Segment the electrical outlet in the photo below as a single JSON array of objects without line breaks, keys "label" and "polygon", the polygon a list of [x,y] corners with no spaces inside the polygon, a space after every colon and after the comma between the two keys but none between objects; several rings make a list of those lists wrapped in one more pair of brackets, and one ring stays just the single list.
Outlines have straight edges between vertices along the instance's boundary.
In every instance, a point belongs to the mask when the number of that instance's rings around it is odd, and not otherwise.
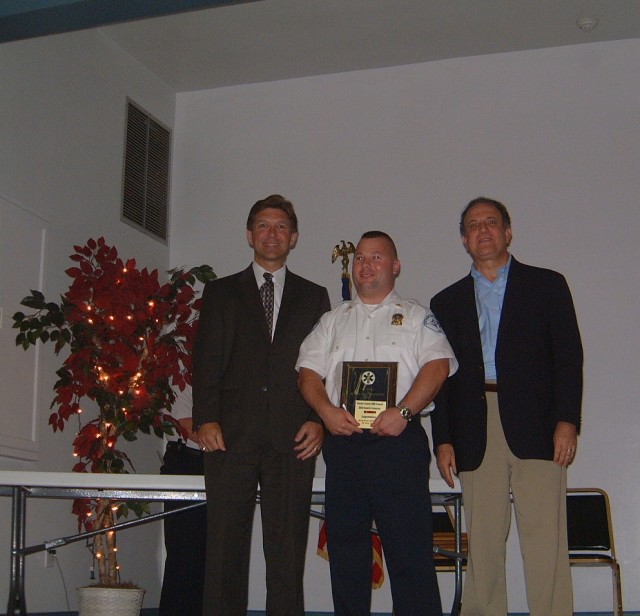
[{"label": "electrical outlet", "polygon": [[56,555],[56,551],[54,550],[47,550],[44,552],[45,558],[44,565],[46,568],[50,568],[54,567]]}]

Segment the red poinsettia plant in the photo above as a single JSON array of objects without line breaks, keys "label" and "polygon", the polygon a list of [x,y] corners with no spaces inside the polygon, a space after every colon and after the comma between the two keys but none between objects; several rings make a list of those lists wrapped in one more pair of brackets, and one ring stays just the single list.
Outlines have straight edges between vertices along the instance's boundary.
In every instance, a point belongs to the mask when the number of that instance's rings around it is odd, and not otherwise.
[{"label": "red poinsettia plant", "polygon": [[[13,317],[15,328],[19,329],[15,344],[27,349],[38,342],[54,342],[56,355],[68,345],[71,351],[59,370],[49,423],[54,431],[62,430],[72,417],[78,419],[78,430],[73,443],[73,455],[78,459],[73,468],[75,472],[127,473],[129,468],[135,470],[127,454],[117,448],[118,440],[134,441],[138,431],[159,436],[184,431],[170,413],[176,391],[190,384],[191,356],[201,301],[194,288],[196,281],[203,283],[216,278],[211,268],[205,265],[186,270],[171,270],[168,282],[160,284],[157,270],[138,269],[134,258],[123,262],[115,248],[101,239],[91,239],[83,246],[75,246],[70,259],[76,264],[65,272],[72,280],[69,290],[62,296],[60,304],[46,301],[42,293],[34,289],[20,304],[35,311],[28,315],[18,311]],[[105,528],[113,523],[114,504],[84,499],[75,501],[73,509],[79,520],[79,529]],[[141,514],[140,504],[119,502],[115,507],[117,515],[127,515],[129,506]],[[114,550],[96,548],[96,554],[107,553]],[[93,408],[98,412],[92,419],[86,419]]]}]

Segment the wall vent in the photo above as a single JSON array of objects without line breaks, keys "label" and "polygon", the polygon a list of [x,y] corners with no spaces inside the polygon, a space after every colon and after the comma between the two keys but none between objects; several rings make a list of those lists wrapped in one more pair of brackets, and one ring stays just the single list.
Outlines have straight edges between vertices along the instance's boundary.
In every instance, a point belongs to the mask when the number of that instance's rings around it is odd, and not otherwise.
[{"label": "wall vent", "polygon": [[156,120],[132,101],[127,101],[126,137],[124,163],[123,186],[122,219],[149,234],[166,242],[167,237],[169,180],[170,163],[171,131]]}]

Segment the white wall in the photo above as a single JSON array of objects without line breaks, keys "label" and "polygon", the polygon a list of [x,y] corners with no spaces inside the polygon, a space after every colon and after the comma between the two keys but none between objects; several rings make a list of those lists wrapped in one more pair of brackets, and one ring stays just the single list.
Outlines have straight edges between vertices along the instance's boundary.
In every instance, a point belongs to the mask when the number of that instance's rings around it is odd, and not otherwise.
[{"label": "white wall", "polygon": [[[404,270],[397,287],[404,294],[426,302],[438,290],[469,272],[469,261],[460,244],[457,231],[458,214],[467,201],[481,194],[503,200],[511,210],[514,232],[513,253],[523,261],[560,270],[567,276],[574,295],[586,353],[583,434],[569,480],[572,486],[601,486],[611,495],[623,574],[625,608],[640,610],[640,588],[634,582],[639,570],[640,536],[638,477],[640,423],[636,420],[640,330],[635,324],[640,276],[638,269],[640,222],[638,199],[640,81],[636,78],[640,58],[640,39],[452,60],[409,66],[180,94],[176,104],[171,265],[210,263],[220,276],[247,266],[251,257],[242,231],[250,204],[273,192],[280,192],[295,202],[301,223],[301,238],[288,263],[294,270],[328,286],[334,303],[339,299],[339,264],[330,265],[330,251],[341,238],[355,242],[363,231],[377,227],[390,233],[397,241]],[[574,570],[576,611],[611,610],[610,581],[603,570]],[[307,575],[307,610],[330,610],[325,562],[311,555]],[[516,543],[510,543],[510,610],[523,612],[527,609]],[[257,550],[250,607],[257,610],[264,605]],[[389,608],[388,587],[375,593],[374,610]]]},{"label": "white wall", "polygon": [[[175,93],[98,32],[90,31],[0,45],[0,197],[49,222],[46,262],[45,295],[55,301],[68,288],[69,280],[63,271],[73,264],[68,258],[74,244],[83,244],[91,237],[104,236],[125,258],[135,257],[140,265],[167,270],[168,248],[120,221],[121,179],[127,95],[169,126],[173,124]],[[70,444],[77,426],[71,420],[63,434],[53,434],[47,423],[56,375],[64,356],[56,357],[48,344],[43,347],[39,432],[39,461],[29,462],[0,457],[0,469],[70,471],[73,464]],[[119,541],[123,578],[134,579],[148,590],[145,605],[153,606],[158,604],[157,546],[160,538],[160,525],[152,525],[121,534]],[[27,604],[29,612],[66,611],[67,605],[59,571],[44,568],[42,553],[26,558]],[[29,501],[27,545],[77,533],[76,519],[71,513],[71,502]],[[91,556],[81,543],[72,545],[57,552],[69,594],[71,609],[76,609],[75,587],[87,583]],[[4,497],[0,503],[0,610],[7,606],[9,575],[10,500]],[[145,437],[126,449],[140,472],[156,472],[160,465],[155,450],[162,444],[159,439]],[[4,339],[2,366],[9,366],[26,352],[14,346],[10,336]],[[26,285],[12,305],[3,305],[3,328],[11,328],[11,317],[20,299],[30,292]],[[10,392],[0,391],[0,415],[7,420]],[[17,260],[9,265],[20,271],[21,263]]]},{"label": "white wall", "polygon": [[[334,303],[339,299],[339,265],[330,263],[331,248],[341,239],[356,241],[362,231],[372,228],[387,230],[397,239],[404,268],[398,290],[426,302],[439,289],[468,272],[469,263],[457,239],[457,214],[469,199],[481,193],[506,201],[514,218],[514,254],[524,261],[565,272],[573,290],[586,349],[584,430],[570,485],[601,485],[612,497],[622,567],[626,609],[640,610],[640,589],[633,583],[638,574],[640,543],[637,479],[639,428],[635,419],[639,334],[633,318],[638,301],[637,244],[640,225],[637,202],[638,123],[640,40],[506,54],[183,94],[178,96],[95,31],[0,45],[0,196],[49,222],[46,293],[55,298],[67,288],[66,270],[72,245],[101,235],[148,267],[166,268],[167,248],[119,221],[119,209],[125,100],[128,95],[171,127],[176,104],[171,265],[210,263],[220,276],[247,266],[251,257],[242,228],[251,203],[273,192],[282,192],[296,204],[301,222],[301,241],[289,260],[292,269],[328,286]],[[44,346],[39,462],[0,458],[1,469],[69,470],[73,425],[63,434],[51,434],[46,424],[55,374],[61,360]],[[120,540],[124,574],[147,587],[146,607],[158,603],[157,526],[128,531]],[[36,555],[27,558],[27,604],[31,612],[67,609],[59,574]],[[28,544],[75,532],[69,503],[30,503]],[[605,571],[574,569],[577,611],[610,610],[610,584]],[[308,551],[307,609],[330,611],[327,565]],[[89,554],[79,544],[58,551],[73,610],[75,606],[74,587],[86,583]],[[525,603],[516,545],[511,543],[511,611],[524,611]],[[155,442],[139,441],[130,451],[139,471],[153,472],[158,467]],[[9,502],[0,498],[0,554],[9,555]],[[264,606],[259,557],[255,553],[251,608]],[[0,605],[7,605],[8,557],[0,559]],[[388,585],[375,593],[375,611],[389,610]],[[5,363],[23,350],[3,347]],[[446,606],[452,576],[442,580]]]}]

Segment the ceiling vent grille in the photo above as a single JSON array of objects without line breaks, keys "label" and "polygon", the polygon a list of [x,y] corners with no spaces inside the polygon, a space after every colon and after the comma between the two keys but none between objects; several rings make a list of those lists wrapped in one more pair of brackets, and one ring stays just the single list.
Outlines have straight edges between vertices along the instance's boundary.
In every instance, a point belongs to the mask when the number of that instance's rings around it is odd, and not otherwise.
[{"label": "ceiling vent grille", "polygon": [[166,242],[167,238],[168,204],[170,160],[171,132],[133,102],[127,101],[126,139],[124,164],[122,217],[125,221]]}]

